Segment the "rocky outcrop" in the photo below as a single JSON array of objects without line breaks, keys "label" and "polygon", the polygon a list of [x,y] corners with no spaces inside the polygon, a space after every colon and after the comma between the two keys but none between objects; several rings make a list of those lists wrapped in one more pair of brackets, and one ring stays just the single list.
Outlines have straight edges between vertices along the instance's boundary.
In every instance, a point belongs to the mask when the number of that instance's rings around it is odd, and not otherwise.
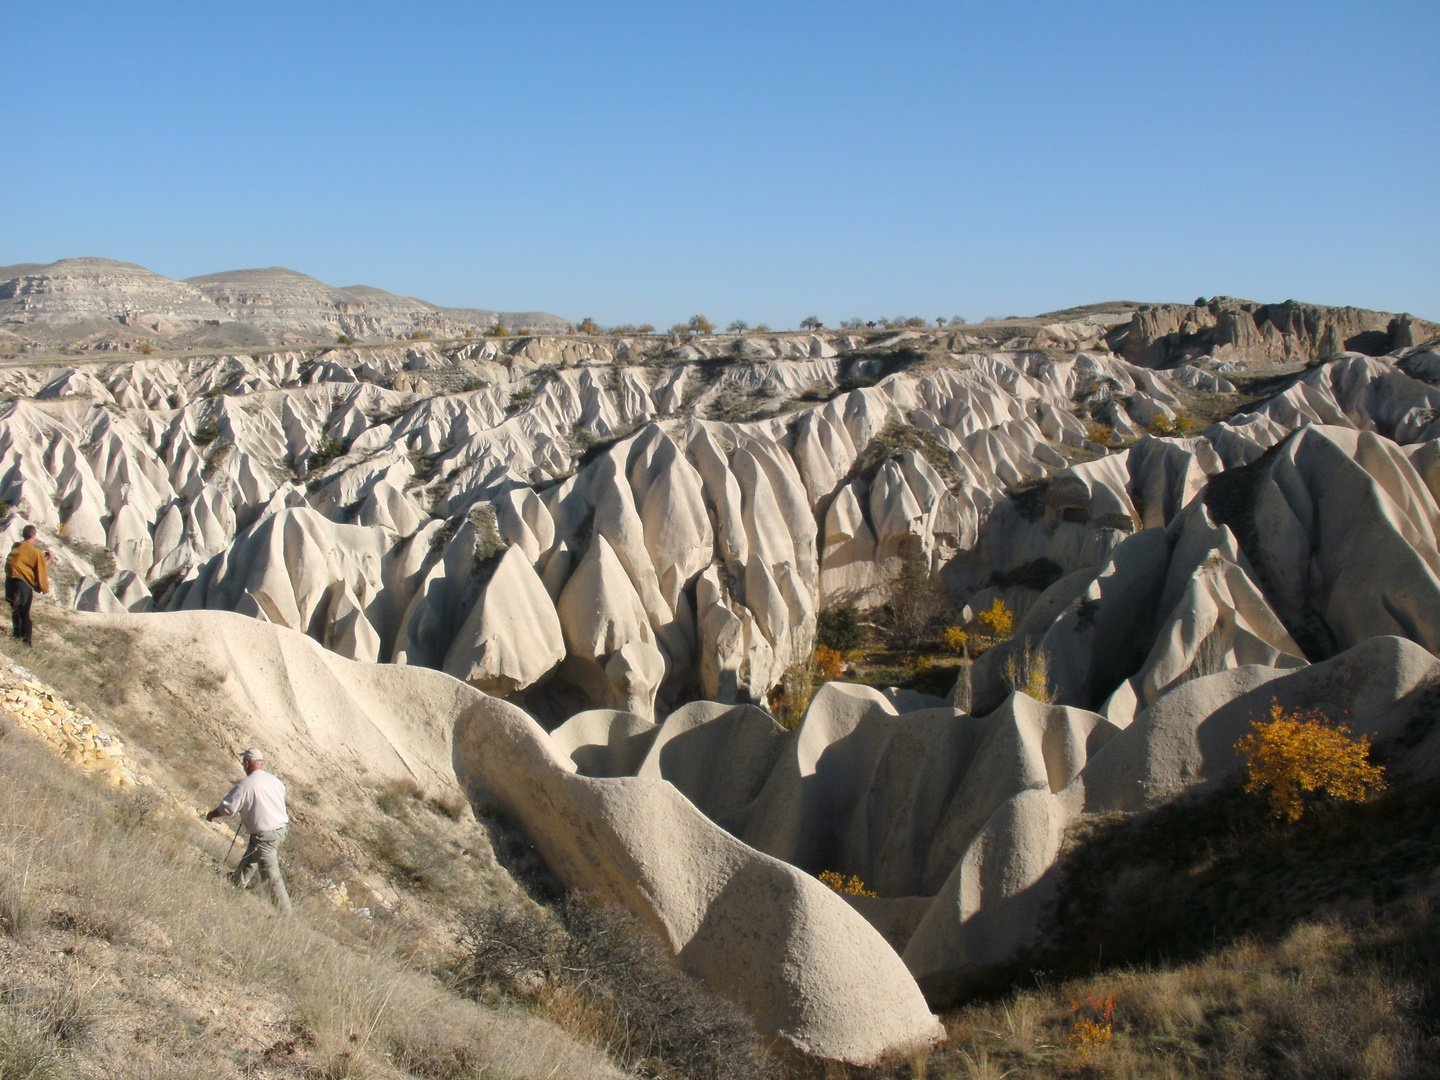
[{"label": "rocky outcrop", "polygon": [[1219,296],[1194,305],[1167,304],[1142,306],[1133,315],[1127,327],[1111,336],[1129,362],[1152,368],[1168,368],[1204,357],[1250,369],[1283,363],[1328,360],[1346,351],[1375,356],[1417,345],[1440,334],[1440,326],[1410,317],[1348,307],[1331,307],[1288,301],[1277,304],[1262,304]]}]

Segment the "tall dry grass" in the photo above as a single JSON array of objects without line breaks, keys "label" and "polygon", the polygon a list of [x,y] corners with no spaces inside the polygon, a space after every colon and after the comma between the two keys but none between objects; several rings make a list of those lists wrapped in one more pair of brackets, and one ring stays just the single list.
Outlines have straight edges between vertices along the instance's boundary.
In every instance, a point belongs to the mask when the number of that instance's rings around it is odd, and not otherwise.
[{"label": "tall dry grass", "polygon": [[[476,1076],[537,1077],[615,1075],[603,1056],[550,1024],[512,1009],[484,1007],[452,995],[433,977],[405,966],[381,927],[341,912],[322,899],[301,900],[295,918],[280,917],[264,898],[234,890],[220,872],[220,845],[197,823],[141,803],[146,797],[113,792],[80,775],[28,735],[8,725],[0,726],[0,929],[8,955],[35,960],[0,974],[0,1075],[7,1080],[86,1074],[125,1078],[194,1075],[215,1079],[240,1074],[235,1047],[222,1045],[220,1035],[177,1038],[167,1055],[137,1054],[124,1060],[94,1060],[155,1004],[104,973],[121,960],[142,967],[160,960],[196,988],[218,988],[237,1003],[280,1000],[288,1011],[311,1075],[337,1077],[418,1075],[450,1080]],[[58,968],[52,958],[68,949],[74,959]],[[104,962],[86,960],[98,947]]]}]

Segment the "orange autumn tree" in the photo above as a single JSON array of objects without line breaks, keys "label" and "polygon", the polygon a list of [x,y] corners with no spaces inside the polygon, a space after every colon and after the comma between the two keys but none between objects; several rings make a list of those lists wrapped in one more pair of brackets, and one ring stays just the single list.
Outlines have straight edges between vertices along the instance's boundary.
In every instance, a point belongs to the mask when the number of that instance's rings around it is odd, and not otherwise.
[{"label": "orange autumn tree", "polygon": [[1304,814],[1304,794],[1322,790],[1333,797],[1352,802],[1363,802],[1368,792],[1384,790],[1383,768],[1368,762],[1369,736],[1353,737],[1348,726],[1333,723],[1318,709],[1286,711],[1273,698],[1268,720],[1252,721],[1253,732],[1239,739],[1235,750],[1245,758],[1247,792],[1267,791],[1272,812],[1278,818],[1293,822]]}]

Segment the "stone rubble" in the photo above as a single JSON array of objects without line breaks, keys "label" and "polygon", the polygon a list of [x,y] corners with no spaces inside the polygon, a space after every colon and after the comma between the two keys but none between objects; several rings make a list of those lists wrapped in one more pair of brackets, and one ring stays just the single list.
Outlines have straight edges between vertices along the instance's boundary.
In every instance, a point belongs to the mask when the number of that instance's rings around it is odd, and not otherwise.
[{"label": "stone rubble", "polygon": [[155,781],[128,756],[124,743],[115,734],[106,731],[22,666],[0,655],[0,707],[22,728],[37,736],[55,751],[82,771],[100,776],[112,786],[120,788],[155,787]]}]

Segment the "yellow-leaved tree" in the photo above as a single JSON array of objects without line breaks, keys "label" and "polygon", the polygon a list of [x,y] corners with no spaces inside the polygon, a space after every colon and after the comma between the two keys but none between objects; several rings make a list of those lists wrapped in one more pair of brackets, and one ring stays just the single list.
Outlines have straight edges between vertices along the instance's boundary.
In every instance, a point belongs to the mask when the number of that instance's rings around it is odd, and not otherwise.
[{"label": "yellow-leaved tree", "polygon": [[996,638],[1004,638],[1009,636],[1013,630],[1014,614],[1004,601],[997,597],[990,608],[980,613],[979,620]]},{"label": "yellow-leaved tree", "polygon": [[1294,822],[1304,814],[1304,794],[1321,790],[1344,801],[1363,802],[1368,792],[1385,789],[1384,768],[1368,762],[1370,743],[1367,735],[1353,736],[1347,725],[1330,723],[1329,718],[1318,709],[1286,711],[1273,698],[1268,720],[1252,721],[1253,732],[1239,739],[1235,750],[1246,758],[1246,792],[1267,791],[1271,809],[1276,817]]}]

